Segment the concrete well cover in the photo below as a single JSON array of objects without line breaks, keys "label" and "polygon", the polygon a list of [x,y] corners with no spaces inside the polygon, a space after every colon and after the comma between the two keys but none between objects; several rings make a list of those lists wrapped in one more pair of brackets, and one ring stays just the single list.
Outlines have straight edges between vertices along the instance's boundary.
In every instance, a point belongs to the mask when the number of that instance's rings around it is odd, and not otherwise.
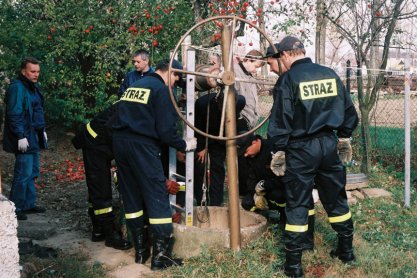
[{"label": "concrete well cover", "polygon": [[[182,224],[174,224],[174,231],[175,243],[173,247],[173,253],[179,257],[186,258],[196,256],[205,248],[220,248],[224,247],[229,248],[230,246],[229,215],[227,207],[208,207],[209,211],[209,221],[205,223],[200,223],[197,219],[196,207],[194,210],[194,226],[186,226]],[[267,222],[266,218],[256,213],[240,210],[241,237],[242,247],[252,240],[259,237],[266,229]]]}]

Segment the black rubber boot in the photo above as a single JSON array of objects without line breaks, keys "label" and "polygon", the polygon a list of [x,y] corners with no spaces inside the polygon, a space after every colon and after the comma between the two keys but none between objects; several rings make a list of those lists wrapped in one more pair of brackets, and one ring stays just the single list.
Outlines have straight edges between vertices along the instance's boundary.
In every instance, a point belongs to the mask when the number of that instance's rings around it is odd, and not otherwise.
[{"label": "black rubber boot", "polygon": [[105,240],[105,236],[101,226],[98,223],[94,214],[94,212],[93,208],[88,208],[88,213],[90,217],[92,224],[92,235],[91,240],[94,242],[98,242],[103,241]]},{"label": "black rubber boot", "polygon": [[338,244],[336,250],[332,250],[330,254],[332,257],[336,257],[340,259],[343,263],[350,264],[354,262],[355,258],[352,245],[353,239],[353,234],[347,236],[339,234],[338,235]]},{"label": "black rubber boot", "polygon": [[287,250],[286,248],[286,261],[284,265],[284,271],[285,275],[289,277],[300,278],[304,277],[303,270],[301,264],[302,253],[302,249],[292,250]]},{"label": "black rubber boot", "polygon": [[171,249],[173,238],[169,237],[160,237],[154,236],[153,241],[153,245],[151,265],[151,270],[161,270],[173,266],[178,266],[182,265],[182,259],[174,258],[171,257]]},{"label": "black rubber boot", "polygon": [[132,236],[132,240],[135,248],[135,262],[141,264],[145,264],[145,263],[150,256],[150,248],[148,240],[148,229],[142,228],[137,228],[137,229],[131,231]]},{"label": "black rubber boot", "polygon": [[306,242],[307,243],[303,244],[303,251],[314,251],[314,240],[315,222],[315,216],[313,215],[309,215],[308,220],[308,230],[306,236]]},{"label": "black rubber boot", "polygon": [[131,248],[132,246],[130,242],[123,239],[118,231],[114,228],[114,225],[111,221],[110,223],[106,223],[102,225],[105,236],[105,244],[107,247],[111,247],[115,249],[122,250],[126,250]]}]

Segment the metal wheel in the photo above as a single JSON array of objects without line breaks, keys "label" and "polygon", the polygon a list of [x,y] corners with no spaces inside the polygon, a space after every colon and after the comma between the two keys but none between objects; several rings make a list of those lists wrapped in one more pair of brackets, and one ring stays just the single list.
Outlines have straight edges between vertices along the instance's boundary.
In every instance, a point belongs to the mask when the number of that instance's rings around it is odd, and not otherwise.
[{"label": "metal wheel", "polygon": [[[206,19],[200,22],[195,25],[183,35],[177,44],[171,56],[169,67],[169,84],[171,81],[171,73],[174,72],[212,78],[219,80],[224,84],[224,100],[227,100],[227,95],[233,85],[237,82],[244,82],[248,83],[273,85],[273,83],[257,80],[240,78],[235,76],[233,69],[233,59],[234,55],[233,50],[233,46],[235,38],[235,31],[237,22],[242,22],[254,28],[265,37],[274,50],[276,51],[274,44],[268,36],[258,27],[249,21],[235,16],[217,16]],[[186,38],[193,31],[205,24],[213,22],[218,26],[222,26],[222,30],[227,23],[231,28],[232,32],[231,37],[226,37],[222,31],[222,38],[221,36],[222,57],[221,57],[224,62],[224,71],[219,74],[206,73],[193,71],[181,70],[173,68],[172,67],[173,60],[182,44]],[[169,88],[171,100],[179,117],[191,128],[196,132],[208,138],[219,140],[229,140],[241,138],[254,132],[268,120],[270,113],[258,124],[250,130],[244,133],[231,137],[221,136],[222,132],[217,136],[207,133],[204,131],[200,130],[191,124],[181,112],[178,106],[171,88]],[[226,101],[223,102],[222,122],[224,124]],[[218,23],[221,19],[222,23]],[[221,131],[222,131],[223,126],[222,124]]]}]

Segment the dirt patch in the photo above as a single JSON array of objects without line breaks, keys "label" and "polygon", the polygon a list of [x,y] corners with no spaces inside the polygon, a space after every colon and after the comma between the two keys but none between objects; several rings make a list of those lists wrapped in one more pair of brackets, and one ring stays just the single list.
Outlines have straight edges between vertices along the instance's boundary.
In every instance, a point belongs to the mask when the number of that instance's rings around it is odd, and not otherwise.
[{"label": "dirt patch", "polygon": [[[19,221],[18,233],[21,240],[28,238],[35,239],[35,243],[41,246],[51,247],[62,252],[72,254],[79,252],[85,254],[89,257],[92,264],[100,262],[107,273],[109,277],[150,277],[154,274],[150,269],[150,260],[146,266],[134,263],[134,253],[133,249],[122,251],[111,248],[105,247],[104,242],[90,242],[91,226],[87,211],[88,207],[87,188],[85,181],[84,170],[82,159],[82,152],[74,149],[70,141],[73,136],[70,132],[66,134],[52,131],[48,131],[49,149],[41,152],[40,167],[41,174],[36,183],[37,193],[37,204],[46,208],[46,212],[42,214],[30,214],[27,221]],[[14,155],[0,150],[0,163],[2,179],[3,195],[8,198],[13,177]],[[118,197],[115,192],[114,199],[116,204]],[[35,230],[43,230],[37,234]]]},{"label": "dirt patch", "polygon": [[[58,229],[78,230],[86,234],[90,231],[90,225],[87,213],[88,206],[87,195],[87,188],[84,180],[84,176],[79,174],[83,172],[83,167],[79,171],[70,165],[80,165],[82,161],[82,156],[81,151],[74,150],[70,141],[73,135],[53,132],[49,132],[49,149],[41,152],[40,165],[41,174],[36,183],[38,204],[46,208],[48,217],[58,225]],[[13,177],[14,161],[14,155],[7,153],[2,150],[0,153],[1,169],[3,188],[3,195],[8,196]]]}]

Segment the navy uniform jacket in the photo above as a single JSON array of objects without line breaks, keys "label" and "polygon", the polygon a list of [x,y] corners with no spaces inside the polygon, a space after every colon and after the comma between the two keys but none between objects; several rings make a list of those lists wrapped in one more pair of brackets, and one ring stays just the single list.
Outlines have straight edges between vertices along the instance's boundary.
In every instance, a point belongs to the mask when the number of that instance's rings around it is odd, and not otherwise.
[{"label": "navy uniform jacket", "polygon": [[321,132],[327,132],[336,131],[339,138],[349,138],[356,127],[358,123],[358,116],[349,94],[337,74],[330,68],[313,63],[310,58],[304,58],[294,62],[291,66],[290,70],[281,76],[280,81],[274,88],[276,98],[273,105],[268,130],[268,137],[274,143],[273,147],[273,151],[285,151],[288,141],[291,139],[303,138],[313,136]]},{"label": "navy uniform jacket", "polygon": [[132,84],[146,76],[154,72],[154,69],[150,67],[148,71],[144,72],[139,72],[136,70],[135,70],[128,72],[124,78],[123,82],[118,91],[118,97],[119,97],[123,94],[125,90],[131,86]]},{"label": "navy uniform jacket", "polygon": [[264,180],[264,187],[267,193],[271,192],[275,189],[279,189],[278,186],[282,185],[280,178],[275,175],[270,168],[271,156],[271,145],[269,141],[261,138],[261,147],[260,151],[256,156],[252,157],[247,157],[248,168],[248,176],[246,184],[247,188],[247,192],[251,194],[252,197],[255,192],[255,186],[259,181]]},{"label": "navy uniform jacket", "polygon": [[81,128],[81,129],[72,140],[73,145],[77,149],[84,148],[100,150],[112,156],[112,125],[114,121],[116,114],[116,110],[117,104],[111,106],[105,110],[100,113],[95,117],[88,123]]},{"label": "navy uniform jacket", "polygon": [[[208,131],[207,133],[215,136],[219,136],[223,101],[223,92],[218,95],[218,96],[214,93],[209,93],[198,98],[195,103],[195,127],[201,131],[206,132],[207,122],[207,117],[209,117],[208,126]],[[240,95],[235,95],[236,109],[236,116],[240,115],[239,114],[245,106],[245,98]],[[197,147],[196,152],[202,151],[205,147],[205,137],[198,133],[194,133],[197,139]],[[215,144],[220,144],[224,145],[224,141],[219,140],[215,140],[208,138],[208,145]],[[210,102],[209,115],[207,115],[209,102]]]},{"label": "navy uniform jacket", "polygon": [[118,107],[115,120],[113,127],[114,134],[135,138],[158,144],[164,143],[181,151],[185,151],[186,143],[177,133],[177,123],[178,117],[169,96],[170,91],[159,74],[152,73],[136,82],[124,92],[117,104]]}]

